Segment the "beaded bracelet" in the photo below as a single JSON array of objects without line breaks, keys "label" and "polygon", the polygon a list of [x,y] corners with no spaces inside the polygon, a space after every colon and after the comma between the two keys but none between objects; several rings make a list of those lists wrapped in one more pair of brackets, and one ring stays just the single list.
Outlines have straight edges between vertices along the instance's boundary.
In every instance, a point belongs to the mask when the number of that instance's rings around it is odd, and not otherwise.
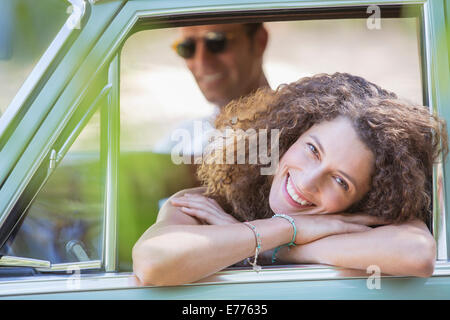
[{"label": "beaded bracelet", "polygon": [[275,247],[272,257],[272,262],[273,264],[276,260],[276,255],[278,251],[282,248],[286,246],[291,247],[289,246],[293,246],[297,245],[295,243],[296,235],[297,231],[295,223],[293,218],[285,214],[276,214],[271,217],[273,218],[278,217],[283,218],[289,221],[293,227],[294,232],[293,235],[292,241],[288,243],[277,247],[276,249]]},{"label": "beaded bracelet", "polygon": [[261,242],[260,235],[257,231],[255,226],[246,221],[245,220],[244,224],[250,228],[253,232],[255,236],[256,242],[256,247],[255,251],[254,260],[252,263],[250,260],[250,258],[247,258],[248,263],[253,266],[253,270],[257,272],[259,272],[262,268],[261,266],[257,265],[257,260],[259,253],[261,249]]}]

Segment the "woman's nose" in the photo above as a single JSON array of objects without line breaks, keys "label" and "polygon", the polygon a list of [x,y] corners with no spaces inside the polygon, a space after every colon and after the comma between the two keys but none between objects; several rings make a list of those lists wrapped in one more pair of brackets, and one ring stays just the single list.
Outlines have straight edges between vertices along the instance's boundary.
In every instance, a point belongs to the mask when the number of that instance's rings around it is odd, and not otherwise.
[{"label": "woman's nose", "polygon": [[300,184],[304,191],[308,193],[317,193],[320,188],[321,178],[321,173],[319,169],[311,169],[307,170],[304,170],[301,175],[299,181]]}]

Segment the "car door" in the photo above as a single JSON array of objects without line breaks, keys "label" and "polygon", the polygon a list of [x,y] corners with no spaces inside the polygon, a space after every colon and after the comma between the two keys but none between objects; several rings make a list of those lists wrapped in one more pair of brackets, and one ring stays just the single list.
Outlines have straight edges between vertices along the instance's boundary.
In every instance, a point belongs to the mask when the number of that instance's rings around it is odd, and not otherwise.
[{"label": "car door", "polygon": [[[81,23],[79,29],[73,28],[53,54],[44,55],[45,65],[33,74],[34,83],[18,94],[26,97],[13,105],[9,116],[1,119],[0,182],[0,241],[3,264],[9,268],[0,281],[0,294],[7,298],[61,298],[206,299],[283,299],[440,298],[449,296],[448,234],[447,183],[444,178],[449,165],[436,165],[434,181],[433,232],[438,244],[437,260],[434,276],[427,279],[382,276],[375,270],[357,271],[318,265],[292,265],[268,267],[258,274],[249,269],[227,269],[195,283],[169,288],[139,286],[131,271],[131,247],[143,229],[156,218],[158,197],[163,198],[166,194],[155,191],[145,219],[141,220],[142,206],[123,204],[141,189],[131,182],[130,176],[145,175],[150,182],[155,175],[154,170],[146,171],[146,164],[160,161],[153,156],[136,167],[137,161],[121,150],[121,101],[122,51],[131,35],[143,30],[173,28],[188,24],[291,21],[330,19],[368,18],[372,13],[366,11],[373,2],[362,1],[356,5],[351,1],[316,2],[290,1],[254,1],[238,2],[228,1],[191,2],[117,1],[76,2]],[[420,69],[423,102],[448,120],[449,89],[449,60],[446,36],[446,15],[449,5],[448,1],[407,1],[394,5],[387,1],[377,1],[376,5],[390,18],[399,19],[405,16],[416,20],[419,33]],[[88,131],[95,132],[88,143],[81,141]],[[158,187],[164,182],[160,179],[153,181]],[[39,242],[41,234],[48,234],[47,238]]]}]

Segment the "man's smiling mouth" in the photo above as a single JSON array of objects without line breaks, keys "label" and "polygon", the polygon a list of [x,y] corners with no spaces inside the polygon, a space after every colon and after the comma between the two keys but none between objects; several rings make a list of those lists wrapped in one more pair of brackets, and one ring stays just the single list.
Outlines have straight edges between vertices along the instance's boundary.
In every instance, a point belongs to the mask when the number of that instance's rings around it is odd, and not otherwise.
[{"label": "man's smiling mouth", "polygon": [[206,83],[213,82],[218,80],[222,78],[222,73],[213,73],[215,74],[203,75],[202,77],[202,81]]}]

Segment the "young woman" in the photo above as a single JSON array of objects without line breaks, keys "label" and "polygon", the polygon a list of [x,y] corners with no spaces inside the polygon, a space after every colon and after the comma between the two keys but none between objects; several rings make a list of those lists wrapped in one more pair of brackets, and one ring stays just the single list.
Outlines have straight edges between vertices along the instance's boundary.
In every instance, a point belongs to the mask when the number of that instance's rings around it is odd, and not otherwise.
[{"label": "young woman", "polygon": [[231,102],[221,113],[215,122],[218,129],[232,128],[238,139],[251,139],[245,132],[279,129],[278,144],[280,159],[274,175],[261,175],[262,164],[218,164],[211,160],[226,156],[212,152],[197,172],[205,187],[181,191],[171,197],[159,213],[157,222],[144,233],[133,248],[133,270],[143,284],[174,285],[195,281],[245,259],[258,271],[261,264],[276,261],[284,263],[319,263],[364,270],[371,265],[376,265],[386,274],[428,277],[433,273],[435,257],[435,242],[427,226],[430,219],[432,166],[441,151],[447,152],[446,124],[421,106],[414,106],[398,100],[395,95],[359,77],[337,73],[333,75],[319,75],[280,87],[275,91],[261,90],[249,97]]}]

